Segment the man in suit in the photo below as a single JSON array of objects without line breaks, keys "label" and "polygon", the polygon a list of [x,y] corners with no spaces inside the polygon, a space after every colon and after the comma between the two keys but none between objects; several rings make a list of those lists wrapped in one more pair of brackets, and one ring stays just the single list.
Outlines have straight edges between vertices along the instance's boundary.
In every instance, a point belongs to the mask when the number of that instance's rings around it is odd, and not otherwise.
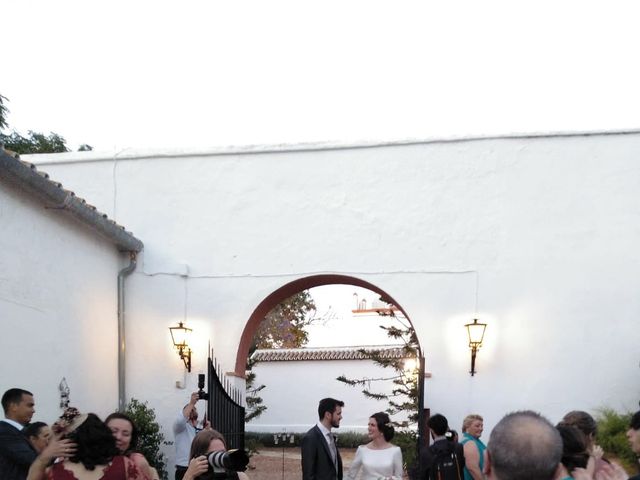
[{"label": "man in suit", "polygon": [[0,480],[25,480],[30,466],[36,458],[37,454],[21,431],[24,426],[29,423],[35,411],[33,393],[17,388],[13,388],[6,391],[2,397],[1,402],[6,419],[0,420]]},{"label": "man in suit", "polygon": [[335,439],[331,431],[332,428],[338,428],[342,417],[342,409],[344,402],[331,398],[324,398],[319,403],[318,410],[319,422],[305,434],[302,440],[301,445],[303,480],[342,480],[343,476],[341,456],[336,446]]}]

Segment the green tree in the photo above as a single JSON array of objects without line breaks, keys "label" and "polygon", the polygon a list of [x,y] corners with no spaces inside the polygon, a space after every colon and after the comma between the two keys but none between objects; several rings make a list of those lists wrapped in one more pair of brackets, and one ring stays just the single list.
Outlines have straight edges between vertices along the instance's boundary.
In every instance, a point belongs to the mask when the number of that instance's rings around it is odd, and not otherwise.
[{"label": "green tree", "polygon": [[596,419],[598,427],[597,440],[598,445],[602,447],[605,452],[606,457],[612,456],[619,459],[627,470],[637,470],[636,455],[631,449],[628,441],[626,437],[626,433],[629,428],[632,413],[627,413],[621,414],[610,408],[603,408],[598,411],[598,415]]},{"label": "green tree", "polygon": [[20,154],[56,153],[69,151],[66,145],[65,139],[61,136],[55,133],[51,133],[47,135],[29,130],[26,138],[14,130],[10,135],[0,134],[0,139],[4,144],[6,148]]},{"label": "green tree", "polygon": [[[418,383],[419,379],[419,347],[416,332],[406,318],[396,315],[394,307],[380,310],[379,315],[391,317],[396,321],[396,325],[380,325],[390,339],[402,341],[403,358],[386,358],[381,349],[359,349],[358,351],[378,365],[386,369],[390,369],[392,373],[388,376],[373,379],[367,378],[350,379],[343,375],[339,376],[336,380],[351,386],[363,386],[362,392],[365,397],[388,402],[386,412],[391,416],[403,412],[407,414],[407,420],[399,422],[393,421],[394,425],[404,428],[417,424],[419,417],[418,401],[419,395]],[[390,394],[373,391],[370,387],[371,384],[380,384],[380,382],[392,382],[393,388]],[[414,366],[407,368],[407,360],[414,360]]]},{"label": "green tree", "polygon": [[[59,153],[69,151],[66,145],[66,140],[61,135],[51,132],[47,135],[42,133],[29,130],[26,137],[14,130],[9,134],[0,132],[0,142],[4,144],[5,148],[19,154]],[[0,131],[8,127],[7,115],[9,111],[5,104],[8,98],[0,94]],[[84,151],[93,150],[90,145],[84,144],[80,146],[79,151]]]},{"label": "green tree", "polygon": [[253,343],[257,349],[298,348],[308,343],[308,334],[305,328],[318,320],[314,314],[316,310],[315,304],[308,291],[302,291],[286,299],[280,303],[269,312],[261,323],[254,337]]},{"label": "green tree", "polygon": [[245,422],[248,422],[260,416],[267,408],[259,394],[266,386],[256,384],[256,376],[252,369],[256,362],[250,356],[258,349],[297,348],[304,346],[308,341],[308,332],[304,329],[320,319],[315,316],[316,306],[308,291],[302,291],[286,299],[280,303],[269,312],[261,323],[254,337],[249,353],[246,370],[246,405]]},{"label": "green tree", "polygon": [[267,408],[259,394],[267,385],[256,385],[256,375],[252,369],[256,362],[256,361],[251,358],[256,349],[253,345],[250,350],[245,374],[246,388],[246,393],[245,398],[246,402],[245,417],[245,423],[247,423],[254,419],[259,417]]},{"label": "green tree", "polygon": [[160,449],[162,444],[170,444],[170,442],[166,442],[160,426],[157,421],[154,409],[148,406],[147,402],[142,403],[133,397],[127,405],[124,413],[131,417],[139,431],[138,448],[139,452],[143,454],[151,466],[157,470],[159,475],[162,480],[168,480],[167,463],[167,459]]}]

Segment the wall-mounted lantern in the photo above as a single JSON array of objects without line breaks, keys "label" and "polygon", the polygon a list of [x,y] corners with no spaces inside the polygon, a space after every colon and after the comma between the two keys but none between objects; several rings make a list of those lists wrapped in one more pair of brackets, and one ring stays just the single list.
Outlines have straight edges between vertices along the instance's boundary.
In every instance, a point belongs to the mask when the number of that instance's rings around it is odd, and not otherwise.
[{"label": "wall-mounted lantern", "polygon": [[186,369],[189,373],[191,370],[191,350],[188,344],[188,338],[192,331],[193,330],[184,326],[183,322],[179,322],[178,327],[169,327],[174,347],[178,350],[179,357],[184,363]]},{"label": "wall-mounted lantern", "polygon": [[470,373],[472,376],[476,373],[475,368],[475,363],[477,351],[482,345],[484,335],[487,324],[483,323],[479,323],[477,319],[473,319],[473,323],[466,324],[467,331],[469,340],[469,347],[471,350],[471,368]]}]

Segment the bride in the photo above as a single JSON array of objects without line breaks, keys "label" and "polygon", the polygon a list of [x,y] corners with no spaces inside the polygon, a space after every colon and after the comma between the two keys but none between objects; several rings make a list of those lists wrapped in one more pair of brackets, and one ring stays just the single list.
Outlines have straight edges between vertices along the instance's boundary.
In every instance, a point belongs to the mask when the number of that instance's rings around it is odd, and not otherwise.
[{"label": "bride", "polygon": [[359,472],[362,471],[361,480],[401,480],[403,473],[402,453],[399,447],[389,443],[394,435],[394,429],[387,414],[379,411],[371,416],[368,423],[368,436],[371,440],[368,444],[359,446],[354,459],[347,474],[348,479],[355,480]]}]

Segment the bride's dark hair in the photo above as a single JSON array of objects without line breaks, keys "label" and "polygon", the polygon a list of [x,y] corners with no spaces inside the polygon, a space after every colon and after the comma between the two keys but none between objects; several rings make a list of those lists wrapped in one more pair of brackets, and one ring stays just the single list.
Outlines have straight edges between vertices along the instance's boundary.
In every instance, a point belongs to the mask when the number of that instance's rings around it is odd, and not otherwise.
[{"label": "bride's dark hair", "polygon": [[394,436],[395,431],[393,427],[390,422],[390,418],[388,414],[384,412],[378,412],[373,414],[370,418],[373,418],[376,422],[378,429],[383,435],[386,441],[389,442]]}]

